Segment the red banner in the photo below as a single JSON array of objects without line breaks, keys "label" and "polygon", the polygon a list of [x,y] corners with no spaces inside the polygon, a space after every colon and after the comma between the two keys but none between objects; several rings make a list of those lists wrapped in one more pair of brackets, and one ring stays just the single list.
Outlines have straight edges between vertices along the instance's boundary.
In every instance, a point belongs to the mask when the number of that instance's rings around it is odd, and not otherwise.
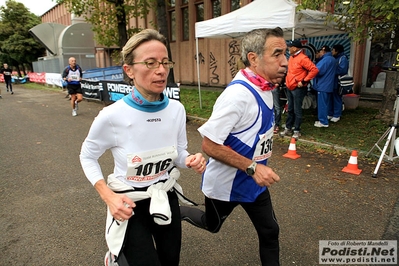
[{"label": "red banner", "polygon": [[29,78],[29,81],[31,82],[40,83],[44,83],[42,84],[46,83],[46,73],[44,72],[40,73],[32,72],[28,74]]}]

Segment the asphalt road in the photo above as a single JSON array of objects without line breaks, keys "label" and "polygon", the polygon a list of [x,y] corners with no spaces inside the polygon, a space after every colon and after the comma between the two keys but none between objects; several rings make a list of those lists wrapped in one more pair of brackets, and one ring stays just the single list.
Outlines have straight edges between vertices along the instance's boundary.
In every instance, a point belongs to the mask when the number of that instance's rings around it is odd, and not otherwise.
[{"label": "asphalt road", "polygon": [[[79,106],[78,117],[72,117],[69,103],[64,97],[65,93],[29,90],[15,84],[14,95],[7,94],[4,88],[0,105],[0,204],[1,208],[0,227],[0,265],[94,265],[103,265],[103,258],[107,249],[104,238],[105,216],[105,205],[84,175],[79,162],[80,147],[94,118],[103,107],[102,103],[84,101]],[[378,178],[370,178],[377,160],[358,160],[359,168],[363,170],[359,176],[341,172],[342,168],[347,165],[350,154],[341,156],[318,153],[308,153],[296,150],[303,156],[295,161],[282,156],[288,149],[287,145],[275,144],[269,164],[281,176],[281,181],[270,189],[280,229],[281,262],[283,266],[292,265],[309,266],[318,265],[319,253],[319,240],[399,240],[399,167],[389,164],[383,164],[378,173]],[[183,222],[183,240],[180,265],[195,266],[222,265],[226,266],[249,265],[260,265],[258,253],[258,242],[255,230],[243,210],[239,206],[227,220],[218,234],[211,234]],[[180,182],[186,195],[194,201],[203,202],[203,197],[200,191],[200,176],[189,169],[182,171]],[[198,124],[191,121],[187,124],[190,152],[200,151],[201,138],[197,131]],[[110,152],[100,159],[105,176],[112,172],[113,167]]]}]

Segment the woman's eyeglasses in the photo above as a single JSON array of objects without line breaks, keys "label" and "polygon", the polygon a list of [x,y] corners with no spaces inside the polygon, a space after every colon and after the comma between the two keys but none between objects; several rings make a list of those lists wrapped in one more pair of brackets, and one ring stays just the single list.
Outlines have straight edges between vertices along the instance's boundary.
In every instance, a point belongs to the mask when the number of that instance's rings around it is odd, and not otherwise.
[{"label": "woman's eyeglasses", "polygon": [[155,60],[147,60],[149,61],[139,62],[134,62],[131,64],[142,64],[146,65],[148,69],[157,69],[162,64],[164,68],[169,69],[173,68],[175,62],[168,60],[162,61],[162,62]]}]

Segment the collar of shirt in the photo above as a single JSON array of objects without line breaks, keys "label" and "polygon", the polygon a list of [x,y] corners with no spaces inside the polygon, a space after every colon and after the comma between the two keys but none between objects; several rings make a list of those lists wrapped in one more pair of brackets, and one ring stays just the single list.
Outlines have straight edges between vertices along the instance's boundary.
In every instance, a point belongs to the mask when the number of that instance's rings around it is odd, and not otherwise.
[{"label": "collar of shirt", "polygon": [[255,74],[254,72],[247,68],[246,69],[242,69],[241,72],[247,79],[257,86],[263,91],[268,91],[273,90],[276,86],[276,85],[269,82],[259,75]]},{"label": "collar of shirt", "polygon": [[302,52],[302,49],[298,50],[295,54],[292,55],[295,56],[296,56]]}]

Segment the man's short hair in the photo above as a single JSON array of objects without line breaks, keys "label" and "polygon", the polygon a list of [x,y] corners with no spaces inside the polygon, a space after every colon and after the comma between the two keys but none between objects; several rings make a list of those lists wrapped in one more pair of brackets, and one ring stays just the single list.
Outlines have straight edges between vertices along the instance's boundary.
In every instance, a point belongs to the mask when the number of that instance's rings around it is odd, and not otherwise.
[{"label": "man's short hair", "polygon": [[333,46],[333,49],[339,53],[340,53],[344,52],[344,48],[343,45],[339,44],[337,44]]},{"label": "man's short hair", "polygon": [[332,50],[328,47],[330,46],[325,45],[321,47],[318,51],[319,52],[323,51],[328,52],[329,52]]}]

